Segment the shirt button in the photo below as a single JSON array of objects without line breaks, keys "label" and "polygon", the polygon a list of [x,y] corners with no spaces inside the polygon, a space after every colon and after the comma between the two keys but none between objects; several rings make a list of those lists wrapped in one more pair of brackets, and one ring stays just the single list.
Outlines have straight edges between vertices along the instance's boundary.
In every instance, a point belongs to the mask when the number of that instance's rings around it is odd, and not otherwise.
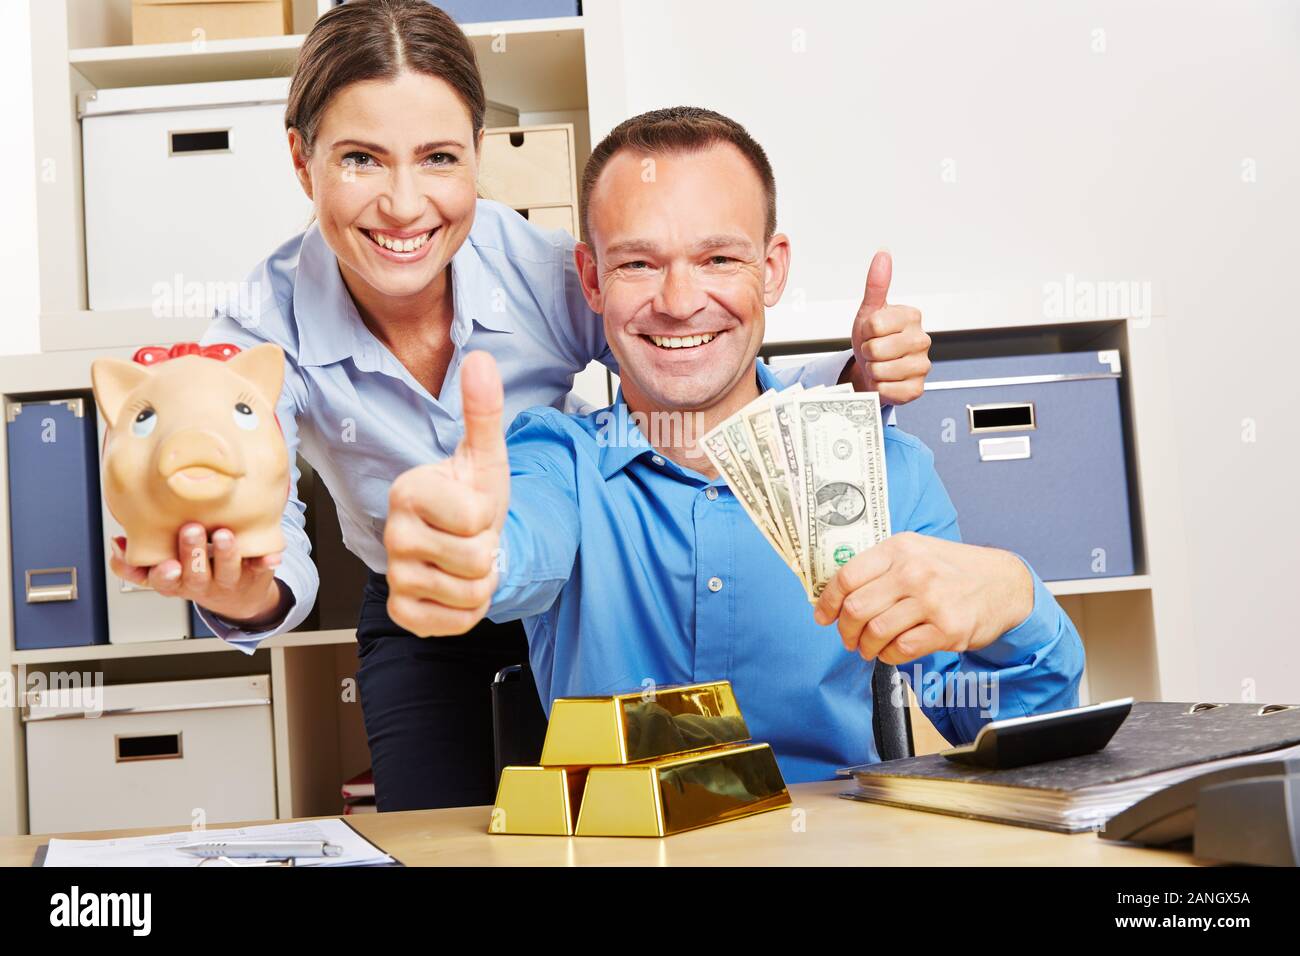
[{"label": "shirt button", "polygon": [[718,490],[714,487],[708,487],[705,492],[707,500],[713,501],[718,498]]},{"label": "shirt button", "polygon": [[658,466],[663,466],[665,463],[664,459],[658,455],[654,455],[652,458],[653,463]]},{"label": "shirt button", "polygon": [[709,579],[707,583],[709,590],[716,593],[722,589],[723,583],[719,577],[714,576]]}]

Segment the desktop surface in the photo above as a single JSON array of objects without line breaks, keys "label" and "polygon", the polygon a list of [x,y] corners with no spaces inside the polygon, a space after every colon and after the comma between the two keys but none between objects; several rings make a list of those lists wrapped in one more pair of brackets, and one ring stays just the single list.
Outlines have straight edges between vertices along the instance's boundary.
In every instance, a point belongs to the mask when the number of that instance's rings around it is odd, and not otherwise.
[{"label": "desktop surface", "polygon": [[[718,865],[725,866],[896,866],[919,865],[1108,866],[1181,866],[1197,864],[1189,853],[1116,845],[1100,840],[1094,833],[1064,834],[846,800],[837,795],[852,788],[852,782],[839,780],[790,786],[794,806],[662,839],[488,835],[490,806],[347,816],[359,833],[408,866]],[[0,865],[29,867],[36,849],[53,835],[84,839],[142,835],[186,829],[175,825],[125,830],[0,837]],[[213,822],[213,828],[238,824]],[[242,821],[247,824],[276,821]]]}]

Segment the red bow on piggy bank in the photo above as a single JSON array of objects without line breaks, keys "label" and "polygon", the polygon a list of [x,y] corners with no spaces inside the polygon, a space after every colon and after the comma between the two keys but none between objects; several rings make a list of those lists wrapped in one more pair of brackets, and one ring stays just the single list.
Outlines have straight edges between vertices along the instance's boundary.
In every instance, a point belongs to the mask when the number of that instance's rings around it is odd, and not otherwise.
[{"label": "red bow on piggy bank", "polygon": [[176,344],[169,348],[154,346],[141,348],[134,353],[133,361],[142,365],[151,366],[163,361],[189,355],[196,355],[221,361],[225,361],[240,352],[239,346],[227,343],[218,343],[206,346],[191,342]]}]

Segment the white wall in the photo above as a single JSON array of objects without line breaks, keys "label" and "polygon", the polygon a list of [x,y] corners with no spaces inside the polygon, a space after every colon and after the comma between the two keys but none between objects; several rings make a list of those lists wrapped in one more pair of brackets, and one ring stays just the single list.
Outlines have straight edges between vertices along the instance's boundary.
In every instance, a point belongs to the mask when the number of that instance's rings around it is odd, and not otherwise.
[{"label": "white wall", "polygon": [[[1189,565],[1185,597],[1202,698],[1238,700],[1252,681],[1257,700],[1300,701],[1300,631],[1294,602],[1300,570],[1300,425],[1300,315],[1296,287],[1300,243],[1300,5],[1282,0],[1239,2],[870,2],[715,0],[586,0],[589,91],[593,141],[630,113],[683,102],[709,106],[742,121],[771,154],[778,182],[780,228],[792,236],[794,257],[789,296],[849,305],[859,297],[867,260],[879,244],[894,251],[896,301],[938,301],[996,287],[1012,300],[1041,304],[1044,283],[1066,279],[1151,282],[1167,328],[1172,413],[1162,425],[1171,432]],[[789,311],[770,317],[769,337],[789,331]]]},{"label": "white wall", "polygon": [[5,156],[5,174],[0,177],[0,275],[0,289],[4,290],[4,315],[0,322],[0,354],[24,354],[39,350],[39,271],[37,267],[37,237],[36,193],[39,169],[34,144],[30,10],[28,0],[19,0],[6,7],[6,28],[0,31],[0,117],[0,155]]}]

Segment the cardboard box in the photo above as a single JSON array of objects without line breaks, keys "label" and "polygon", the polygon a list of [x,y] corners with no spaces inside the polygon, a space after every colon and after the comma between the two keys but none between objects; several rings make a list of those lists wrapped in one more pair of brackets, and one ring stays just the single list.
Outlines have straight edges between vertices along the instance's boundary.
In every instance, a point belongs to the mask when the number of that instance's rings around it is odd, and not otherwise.
[{"label": "cardboard box", "polygon": [[[133,44],[191,42],[200,38],[209,40],[280,36],[292,33],[292,0],[211,0],[207,3],[190,0],[133,0],[132,11]],[[203,31],[197,37],[195,30]]]},{"label": "cardboard box", "polygon": [[557,125],[492,129],[485,134],[481,153],[480,184],[486,197],[519,209],[572,204],[575,200],[575,166],[571,123]]}]

